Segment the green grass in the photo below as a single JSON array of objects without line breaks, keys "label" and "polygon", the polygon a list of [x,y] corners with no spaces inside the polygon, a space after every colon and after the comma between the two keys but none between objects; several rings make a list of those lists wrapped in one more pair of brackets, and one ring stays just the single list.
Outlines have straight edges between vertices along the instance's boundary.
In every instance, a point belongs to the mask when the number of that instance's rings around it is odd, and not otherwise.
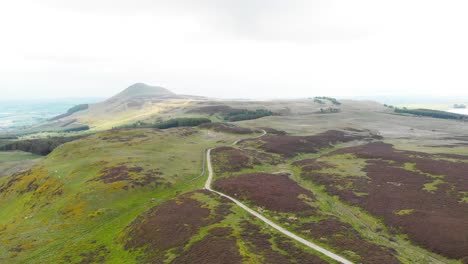
[{"label": "green grass", "polygon": [[[107,260],[111,263],[134,263],[137,254],[123,250],[117,239],[126,226],[139,215],[154,206],[183,193],[201,188],[204,182],[204,177],[198,178],[202,167],[203,153],[206,148],[227,144],[245,136],[231,135],[195,129],[170,130],[159,132],[149,129],[114,132],[110,131],[97,134],[90,137],[63,145],[38,164],[33,171],[12,187],[10,192],[0,195],[0,234],[2,242],[0,246],[0,262],[17,263],[33,263],[56,262],[68,255],[74,260],[80,260],[79,254],[99,245],[105,245],[111,252]],[[126,190],[121,189],[120,183],[107,184],[97,181],[93,181],[104,167],[118,166],[120,164],[141,167],[145,170],[160,169],[162,176],[171,186],[149,186]],[[34,180],[41,186],[51,184],[42,192],[37,191],[22,193],[17,193]],[[19,253],[12,253],[9,249],[29,243],[34,238],[31,246]],[[57,197],[52,197],[49,191],[63,184],[63,194]],[[0,179],[0,185],[5,184],[10,178]],[[186,133],[194,130],[194,134]],[[94,239],[97,243],[91,244]]]},{"label": "green grass", "polygon": [[37,162],[43,157],[30,153],[18,151],[13,151],[11,152],[0,152],[0,177],[11,175],[20,171],[29,169]]},{"label": "green grass", "polygon": [[414,209],[402,209],[404,210],[400,210],[394,213],[401,216],[408,215],[412,214],[414,211]]},{"label": "green grass", "polygon": [[394,139],[392,140],[385,140],[385,142],[394,145],[395,148],[400,150],[411,151],[423,152],[431,154],[445,154],[468,155],[468,148],[465,146],[443,147],[436,147],[430,146],[430,144],[439,143],[441,142],[445,144],[444,141],[433,141],[427,142],[428,145],[423,145],[424,141],[415,139]]},{"label": "green grass", "polygon": [[0,163],[7,162],[12,162],[19,161],[36,159],[41,158],[41,156],[34,154],[26,152],[18,151],[14,151],[10,152],[0,152]]},{"label": "green grass", "polygon": [[424,184],[424,185],[423,189],[427,191],[432,192],[438,189],[437,185],[441,184],[446,182],[440,179],[435,179],[435,180],[429,183]]},{"label": "green grass", "polygon": [[461,192],[462,197],[459,202],[466,203],[468,203],[468,192]]},{"label": "green grass", "polygon": [[[48,186],[47,191],[63,184],[63,195],[54,198],[48,191],[40,193],[33,192],[19,193],[28,186],[28,180],[14,184],[13,192],[0,194],[0,263],[56,263],[68,255],[75,262],[80,261],[80,253],[91,251],[99,245],[105,245],[111,252],[107,258],[108,263],[134,263],[139,253],[125,251],[119,241],[124,234],[123,230],[138,216],[149,209],[181,194],[202,188],[206,177],[199,177],[203,159],[203,151],[207,148],[230,145],[236,139],[253,137],[219,133],[208,130],[193,129],[198,133],[184,136],[178,129],[159,132],[149,129],[141,129],[115,132],[107,131],[96,134],[85,132],[91,137],[63,145],[46,158],[38,163],[32,173],[31,178],[37,178],[41,186]],[[357,207],[353,207],[326,193],[323,187],[301,178],[299,170],[288,164],[306,158],[316,158],[336,167],[325,172],[343,177],[354,176],[367,177],[362,171],[366,161],[347,155],[324,157],[330,151],[356,144],[352,142],[323,150],[318,153],[301,155],[277,165],[258,165],[235,174],[264,171],[273,173],[281,171],[292,172],[291,178],[307,189],[313,192],[317,200],[313,204],[325,215],[338,217],[341,221],[351,224],[366,240],[395,249],[402,263],[458,263],[413,245],[404,235],[392,236],[381,221]],[[453,122],[431,120],[431,125],[426,125],[426,119],[395,116],[369,111],[360,112],[359,116],[346,110],[336,115],[317,115],[309,113],[317,111],[317,106],[311,105],[300,110],[307,114],[267,117],[252,121],[243,121],[238,124],[248,127],[270,127],[303,135],[315,134],[329,129],[351,127],[381,130],[390,135],[388,141],[397,144],[396,148],[436,153],[468,154],[467,148],[433,148],[422,144],[433,142],[423,138],[419,147],[410,140],[392,139],[392,135],[404,136],[413,132],[393,130],[411,121],[412,126],[425,131],[436,129],[442,131],[453,131],[457,124]],[[172,186],[148,186],[122,191],[120,183],[109,184],[93,181],[104,167],[120,165],[140,166],[145,170],[160,169],[162,176]],[[94,130],[102,130],[140,120],[152,120],[156,117],[168,118],[184,116],[181,111],[171,111],[177,108],[192,106],[186,102],[175,102],[148,109],[126,111],[114,116],[91,116],[83,118],[83,122],[91,124]],[[240,239],[239,222],[246,219],[263,227],[262,231],[275,236],[280,235],[236,206],[232,208],[233,213],[215,226],[228,226],[234,228],[241,254],[252,263],[261,263],[262,258]],[[192,238],[187,248],[204,237],[213,226],[206,226]],[[211,207],[220,202],[215,199],[202,195],[196,198],[204,201]],[[278,215],[264,211],[277,222],[294,214]],[[297,218],[303,222],[317,222],[321,217]],[[23,244],[24,251],[16,253],[9,250]],[[413,171],[415,167],[411,164],[405,164],[405,169]],[[10,178],[1,178],[0,185],[5,184]],[[407,214],[412,209],[405,209],[396,213]],[[459,202],[468,202],[466,193]],[[13,158],[0,155],[0,161]],[[353,257],[354,252],[342,252],[348,256]],[[323,247],[328,247],[327,243],[318,241]],[[27,136],[48,136],[54,133]],[[434,183],[441,179],[434,175]],[[298,244],[304,250],[314,252]],[[436,188],[438,183],[428,187]],[[116,140],[103,140],[107,137]],[[172,258],[178,255],[174,252]]]},{"label": "green grass", "polygon": [[415,163],[405,163],[403,167],[406,170],[419,173],[429,177],[430,178],[434,180],[430,182],[423,185],[423,190],[430,192],[436,191],[438,189],[438,185],[440,184],[447,183],[443,180],[444,176],[440,175],[435,175],[418,170]]},{"label": "green grass", "polygon": [[320,173],[325,173],[329,174],[338,175],[341,177],[357,177],[355,176],[367,178],[367,174],[362,170],[366,167],[367,163],[365,159],[358,159],[355,155],[351,154],[342,154],[340,155],[335,155],[331,157],[321,157],[316,161],[328,163],[331,168],[324,169],[317,171]]}]

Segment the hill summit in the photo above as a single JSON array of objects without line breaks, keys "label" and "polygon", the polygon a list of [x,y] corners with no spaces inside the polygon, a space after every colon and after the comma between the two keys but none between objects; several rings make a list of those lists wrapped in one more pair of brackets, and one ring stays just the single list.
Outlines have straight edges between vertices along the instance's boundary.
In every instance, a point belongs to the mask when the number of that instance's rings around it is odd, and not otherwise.
[{"label": "hill summit", "polygon": [[120,101],[124,100],[140,98],[174,98],[178,97],[176,94],[165,88],[157,86],[152,86],[142,83],[137,83],[130,86],[120,93],[109,99],[113,101],[116,100]]}]

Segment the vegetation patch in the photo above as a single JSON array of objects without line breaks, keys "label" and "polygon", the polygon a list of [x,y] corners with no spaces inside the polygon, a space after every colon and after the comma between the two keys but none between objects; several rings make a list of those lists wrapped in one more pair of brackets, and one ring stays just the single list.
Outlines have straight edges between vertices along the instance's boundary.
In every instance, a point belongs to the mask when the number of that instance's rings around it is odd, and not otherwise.
[{"label": "vegetation patch", "polygon": [[447,119],[464,120],[468,120],[468,116],[466,115],[454,113],[443,111],[428,109],[414,109],[400,108],[396,108],[393,110],[397,113],[411,114],[419,116],[424,116],[436,118]]},{"label": "vegetation patch", "polygon": [[206,123],[208,124],[203,124],[199,126],[200,128],[213,130],[217,132],[227,133],[238,134],[250,134],[255,132],[252,129],[241,127],[232,124],[222,123]]},{"label": "vegetation patch", "polygon": [[414,209],[402,209],[404,210],[400,210],[394,213],[401,216],[408,215],[412,214],[414,211]]},{"label": "vegetation patch", "polygon": [[7,176],[22,172],[28,170],[33,167],[33,165],[37,163],[42,157],[38,155],[26,152],[18,151],[9,151],[7,152],[0,152],[0,177]]},{"label": "vegetation patch", "polygon": [[[337,248],[345,253],[346,251],[350,251],[358,255],[357,256],[356,261],[360,263],[381,263],[396,264],[401,262],[393,255],[396,253],[391,250],[366,241],[358,232],[353,229],[351,225],[339,221],[333,218],[328,218],[315,223],[305,223],[300,228],[304,234],[316,240],[325,242],[334,248]],[[348,254],[351,258],[355,254]]]},{"label": "vegetation patch", "polygon": [[18,140],[12,142],[0,147],[0,151],[12,151],[19,150],[32,153],[39,155],[47,155],[55,149],[61,145],[78,139],[83,138],[83,136],[74,136],[72,137],[56,137],[36,139]]},{"label": "vegetation patch", "polygon": [[[351,154],[345,154],[341,155],[336,155],[329,159],[326,157],[320,158],[320,162],[318,165],[322,164],[322,168],[318,170],[321,173],[334,174],[335,176],[346,177],[362,177],[367,178],[366,173],[362,171],[366,166],[366,161],[363,159],[359,159],[355,156]],[[306,170],[310,170],[312,165],[304,169]],[[324,162],[327,165],[323,166]]]},{"label": "vegetation patch", "polygon": [[272,135],[276,135],[283,136],[287,134],[285,131],[272,128],[266,127],[262,127],[259,129],[263,129],[268,134]]},{"label": "vegetation patch", "polygon": [[314,102],[321,104],[325,104],[324,100],[325,101],[328,101],[335,105],[341,105],[341,104],[336,98],[321,96],[323,97],[314,97]]},{"label": "vegetation patch", "polygon": [[115,143],[120,142],[129,142],[134,141],[138,139],[147,139],[148,135],[144,133],[142,133],[138,131],[133,131],[130,129],[113,129],[108,131],[107,131],[100,136],[101,141],[102,140],[107,141]]},{"label": "vegetation patch", "polygon": [[313,136],[266,136],[259,139],[262,143],[261,148],[266,151],[274,153],[280,154],[286,157],[292,157],[301,153],[315,153],[324,148],[330,147],[334,144],[341,142],[347,142],[355,140],[369,139],[373,136],[352,134],[336,130],[329,130],[329,131]]},{"label": "vegetation patch", "polygon": [[209,234],[199,241],[194,243],[187,251],[183,253],[173,261],[170,263],[177,264],[204,263],[205,264],[217,264],[221,263],[226,264],[235,264],[242,263],[242,258],[238,250],[236,238],[229,235],[234,231],[230,228],[214,228],[209,231]]},{"label": "vegetation patch", "polygon": [[[226,216],[232,213],[230,204],[221,204],[215,203],[216,206],[212,206],[211,193],[204,191],[197,191],[184,194],[154,207],[141,215],[126,228],[123,240],[124,248],[131,251],[144,252],[140,259],[153,263],[162,263],[168,254],[175,254],[179,255],[175,263],[186,263],[191,257],[202,258],[204,253],[211,248],[203,248],[203,246],[216,244],[216,241],[220,243],[219,248],[216,252],[220,255],[223,250],[226,250],[226,256],[231,256],[235,258],[239,253],[235,244],[229,236],[232,230],[223,228],[216,228],[210,231],[207,237],[192,244],[188,250],[184,252],[184,249],[195,235],[199,234],[200,230],[204,227],[212,225],[224,220]],[[210,254],[205,256],[207,261],[217,261],[216,254]],[[213,263],[201,261],[200,263]]]},{"label": "vegetation patch", "polygon": [[[259,226],[245,220],[240,223],[241,229],[242,227],[241,236],[242,240],[246,242],[251,251],[259,255],[263,258],[263,263],[274,264],[293,263],[302,264],[300,263],[322,264],[328,263],[320,258],[307,252],[299,248],[288,238],[281,235],[273,236],[267,233],[263,232]],[[287,253],[287,255],[284,255],[280,252],[273,249],[275,242],[278,248]],[[271,241],[274,240],[274,243]]]},{"label": "vegetation patch", "polygon": [[123,186],[124,189],[133,188],[139,186],[145,186],[150,184],[154,184],[158,186],[167,182],[162,176],[161,178],[162,173],[158,169],[154,169],[146,171],[141,167],[128,167],[125,165],[119,165],[114,167],[108,167],[101,170],[100,176],[91,181],[100,181],[106,184],[111,184],[117,182],[126,182],[127,184]]},{"label": "vegetation patch", "polygon": [[52,121],[64,118],[70,116],[75,113],[81,111],[85,110],[89,108],[89,105],[87,104],[81,104],[73,107],[68,110],[67,113],[59,115],[49,120]]},{"label": "vegetation patch", "polygon": [[238,109],[225,105],[213,105],[209,106],[205,106],[196,108],[189,111],[187,112],[190,113],[196,113],[212,115],[216,114],[220,114],[224,116],[232,113],[236,113],[244,111],[247,111],[244,109]]},{"label": "vegetation patch", "polygon": [[259,160],[251,159],[249,155],[238,149],[231,147],[220,147],[212,150],[212,161],[214,165],[216,173],[232,172],[236,172],[246,168],[252,168],[254,164],[258,164]]},{"label": "vegetation patch", "polygon": [[179,247],[183,247],[190,239],[194,235],[198,233],[199,229],[209,223],[210,209],[202,207],[200,202],[185,195],[185,196],[169,201],[154,207],[136,219],[127,229],[128,237],[125,243],[125,249],[134,249],[132,250],[143,249],[145,252],[145,257],[147,261],[158,261],[164,258],[163,252],[172,248]]},{"label": "vegetation patch", "polygon": [[[80,258],[78,262],[76,263],[83,264],[105,263],[106,263],[106,257],[112,252],[104,245],[100,245],[94,249],[90,251],[81,253],[79,254]],[[71,263],[72,258],[71,257],[67,257],[65,256],[63,260],[63,262],[67,263]]]},{"label": "vegetation patch", "polygon": [[[468,246],[466,239],[468,235],[467,223],[468,215],[468,207],[466,203],[461,203],[468,186],[466,179],[466,173],[468,166],[467,162],[452,160],[440,160],[441,154],[430,154],[411,151],[402,151],[394,149],[392,145],[381,143],[372,143],[365,145],[337,150],[325,156],[324,160],[329,160],[335,157],[340,161],[343,154],[352,154],[358,159],[364,159],[366,164],[363,170],[366,174],[366,178],[360,177],[354,177],[351,172],[344,182],[343,177],[331,172],[337,167],[333,165],[324,170],[323,167],[328,165],[321,163],[309,171],[306,164],[313,164],[313,160],[295,163],[303,165],[302,172],[302,177],[324,186],[328,193],[339,196],[342,200],[354,205],[360,206],[376,216],[381,217],[387,225],[408,235],[410,239],[429,250],[454,259],[467,258]],[[367,195],[357,195],[363,192]],[[430,227],[431,232],[426,228]]]},{"label": "vegetation patch", "polygon": [[76,126],[73,126],[75,127],[67,128],[59,131],[62,132],[67,133],[74,132],[85,131],[90,130],[90,127],[87,125],[80,125]]},{"label": "vegetation patch", "polygon": [[32,208],[40,204],[48,203],[57,197],[62,195],[64,191],[64,186],[62,182],[49,176],[47,170],[40,167],[38,169],[27,171],[10,176],[7,181],[0,186],[0,194],[6,195],[9,194],[31,194],[33,198],[29,204]]},{"label": "vegetation patch", "polygon": [[220,179],[215,182],[215,188],[234,197],[244,200],[248,200],[259,206],[272,210],[282,212],[299,212],[303,211],[314,210],[310,205],[306,203],[305,199],[301,199],[300,197],[307,197],[307,200],[312,201],[314,198],[313,194],[307,190],[300,187],[297,183],[293,181],[286,175],[280,175],[261,173],[252,173],[226,179]]},{"label": "vegetation patch", "polygon": [[85,202],[81,201],[74,204],[68,205],[62,208],[63,209],[59,212],[66,218],[76,218],[80,217],[84,214],[85,208],[88,204]]},{"label": "vegetation patch", "polygon": [[19,138],[15,135],[1,134],[0,135],[0,140],[14,140]]},{"label": "vegetation patch", "polygon": [[424,185],[423,189],[430,192],[436,191],[438,189],[438,185],[445,183],[446,182],[440,179],[435,179],[435,180],[429,183],[424,184]]},{"label": "vegetation patch", "polygon": [[155,128],[164,129],[176,127],[192,127],[207,123],[211,123],[211,120],[207,118],[176,118],[174,119],[170,119],[166,121],[164,121],[160,123],[156,123],[153,127]]},{"label": "vegetation patch", "polygon": [[198,126],[202,124],[209,123],[211,123],[211,120],[207,118],[172,118],[174,119],[169,119],[165,121],[154,123],[147,123],[140,121],[137,122],[133,124],[129,125],[120,126],[119,128],[152,128],[165,129],[179,127],[193,127]]},{"label": "vegetation patch", "polygon": [[225,116],[225,120],[227,121],[234,122],[239,121],[256,119],[264,117],[274,115],[271,111],[263,109],[258,109],[254,111],[245,110],[234,112],[229,113]]}]

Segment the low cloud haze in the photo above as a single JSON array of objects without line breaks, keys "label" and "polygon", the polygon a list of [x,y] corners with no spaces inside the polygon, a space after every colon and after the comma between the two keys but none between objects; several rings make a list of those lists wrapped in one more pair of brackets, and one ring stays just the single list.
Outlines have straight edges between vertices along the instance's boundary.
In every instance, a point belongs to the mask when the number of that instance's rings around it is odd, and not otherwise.
[{"label": "low cloud haze", "polygon": [[0,44],[0,99],[76,97],[104,97],[113,95],[133,83],[140,82],[163,86],[178,93],[237,98],[254,97],[301,97],[317,95],[331,96],[409,94],[468,96],[468,37],[466,30],[468,23],[468,2],[460,0],[438,1],[407,0],[385,1],[359,0],[354,1],[340,0],[319,1],[315,0],[236,0],[228,1],[202,0],[198,1],[180,0],[163,1],[139,0],[92,0],[70,1],[48,0],[0,1],[0,30],[2,37]]}]

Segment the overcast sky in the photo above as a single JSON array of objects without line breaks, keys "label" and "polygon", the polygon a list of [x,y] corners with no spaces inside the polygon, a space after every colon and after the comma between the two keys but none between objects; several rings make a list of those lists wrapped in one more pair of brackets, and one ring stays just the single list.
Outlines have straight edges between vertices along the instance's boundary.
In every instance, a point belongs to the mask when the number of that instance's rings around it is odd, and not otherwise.
[{"label": "overcast sky", "polygon": [[300,97],[318,95],[381,95],[389,94],[468,95],[468,0],[394,0],[390,1],[366,0],[169,0],[0,0],[0,99],[48,97],[104,97],[113,95],[133,83],[140,82],[163,86],[177,93],[224,97]]}]

